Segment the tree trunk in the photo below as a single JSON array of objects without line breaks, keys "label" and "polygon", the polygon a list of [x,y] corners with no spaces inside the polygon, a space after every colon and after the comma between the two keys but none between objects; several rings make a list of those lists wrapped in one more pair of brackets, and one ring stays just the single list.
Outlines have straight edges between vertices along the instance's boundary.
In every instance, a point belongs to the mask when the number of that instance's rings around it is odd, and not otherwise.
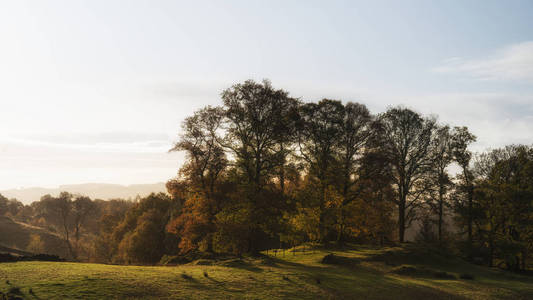
[{"label": "tree trunk", "polygon": [[338,246],[342,246],[344,242],[344,233],[345,223],[346,217],[344,211],[344,206],[347,205],[348,201],[347,202],[348,195],[349,175],[345,174],[344,183],[342,190],[341,216],[341,218],[339,222],[339,232],[337,236],[337,244]]},{"label": "tree trunk", "polygon": [[492,235],[489,239],[489,267],[492,267],[493,265],[493,259],[494,249],[494,245]]},{"label": "tree trunk", "polygon": [[522,270],[526,270],[527,265],[526,262],[527,254],[527,250],[523,250],[522,253],[521,268]]},{"label": "tree trunk", "polygon": [[76,226],[75,231],[75,245],[74,249],[75,247],[76,257],[78,252],[79,254],[79,244],[80,234],[80,230],[79,226]]},{"label": "tree trunk", "polygon": [[70,242],[69,235],[68,231],[65,231],[65,241],[67,245],[69,252],[69,253],[74,260],[78,259],[77,258],[76,252],[74,250]]},{"label": "tree trunk", "polygon": [[438,236],[439,244],[442,243],[442,233],[443,215],[443,193],[442,188],[439,192],[439,200],[438,219]]},{"label": "tree trunk", "polygon": [[282,195],[284,195],[285,185],[285,175],[284,168],[282,165],[280,172],[280,190]]},{"label": "tree trunk", "polygon": [[341,221],[339,225],[339,231],[337,237],[337,244],[338,246],[342,246],[344,243],[344,234],[343,234],[345,226],[344,223],[344,212],[341,212],[342,216],[341,217]]},{"label": "tree trunk", "polygon": [[[280,172],[279,176],[280,182],[280,190],[282,195],[284,194],[285,180],[285,169],[284,171],[285,163],[285,156],[283,156],[283,159],[280,166]],[[280,143],[280,150],[282,154],[283,155],[284,148],[283,143]]]},{"label": "tree trunk", "polygon": [[472,213],[473,215],[473,188],[469,183],[468,190],[468,241],[470,248],[472,247],[473,239],[473,229],[472,231],[473,218]]},{"label": "tree trunk", "polygon": [[322,243],[326,243],[325,238],[326,240],[325,233],[325,211],[326,191],[326,187],[325,183],[321,183],[321,192],[322,198],[320,202],[320,209],[319,226],[320,242]]},{"label": "tree trunk", "polygon": [[404,242],[405,224],[405,211],[406,199],[405,195],[401,195],[400,198],[400,202],[398,206],[399,208],[399,242],[402,243]]}]

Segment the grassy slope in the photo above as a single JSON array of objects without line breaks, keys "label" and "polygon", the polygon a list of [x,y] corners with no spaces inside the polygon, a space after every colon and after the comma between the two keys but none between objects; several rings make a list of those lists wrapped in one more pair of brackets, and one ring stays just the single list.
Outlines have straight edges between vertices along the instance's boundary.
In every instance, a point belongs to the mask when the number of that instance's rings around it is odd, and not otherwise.
[{"label": "grassy slope", "polygon": [[[374,249],[364,248],[334,253],[350,258],[354,263],[350,266],[325,265],[319,262],[329,252],[321,251],[279,255],[272,260],[256,259],[231,267],[221,266],[186,265],[173,267],[120,266],[76,263],[26,262],[0,264],[0,291],[5,292],[15,286],[20,288],[25,299],[109,298],[123,299],[132,298],[221,299],[288,299],[439,299],[533,299],[533,279],[468,264],[457,259],[446,258],[425,252],[407,252],[402,248]],[[428,276],[404,276],[391,273],[400,264],[445,271],[457,275],[466,271],[475,276],[475,280],[443,280]],[[192,278],[185,278],[182,274],[187,274]],[[203,276],[204,271],[208,273],[208,278]],[[28,291],[31,287],[33,294]]]},{"label": "grassy slope", "polygon": [[44,244],[47,253],[58,255],[62,257],[66,257],[67,253],[65,245],[63,241],[59,235],[48,231],[40,227],[33,226],[20,222],[15,221],[8,217],[4,216],[0,216],[0,245],[21,250],[26,250],[32,234],[39,235]]}]

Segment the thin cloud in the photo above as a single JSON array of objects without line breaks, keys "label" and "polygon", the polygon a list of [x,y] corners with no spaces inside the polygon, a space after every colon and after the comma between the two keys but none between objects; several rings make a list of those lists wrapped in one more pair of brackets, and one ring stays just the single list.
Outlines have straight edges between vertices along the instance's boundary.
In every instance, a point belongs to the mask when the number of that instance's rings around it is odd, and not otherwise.
[{"label": "thin cloud", "polygon": [[482,80],[493,80],[522,81],[533,82],[533,41],[528,41],[505,47],[496,51],[491,55],[487,57],[479,59],[468,59],[455,57],[445,60],[442,65],[432,70],[441,73],[445,73],[464,74]]},{"label": "thin cloud", "polygon": [[88,144],[101,143],[123,143],[142,142],[158,140],[164,140],[168,139],[168,135],[161,133],[137,132],[130,132],[115,131],[111,132],[89,133],[72,133],[50,134],[30,134],[22,135],[24,138],[34,140],[54,143],[83,144],[90,143]]},{"label": "thin cloud", "polygon": [[104,132],[102,133],[75,133],[53,134],[22,134],[8,136],[2,138],[2,144],[39,146],[57,148],[73,149],[94,151],[107,152],[143,152],[166,153],[172,144],[171,139],[166,134],[158,133],[134,132]]}]

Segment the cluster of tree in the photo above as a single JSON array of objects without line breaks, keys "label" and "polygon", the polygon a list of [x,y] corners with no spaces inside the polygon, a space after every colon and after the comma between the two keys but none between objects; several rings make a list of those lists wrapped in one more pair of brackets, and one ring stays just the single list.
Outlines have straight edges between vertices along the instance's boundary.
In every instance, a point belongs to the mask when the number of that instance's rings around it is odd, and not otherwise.
[{"label": "cluster of tree", "polygon": [[108,211],[101,215],[99,233],[94,245],[94,261],[130,264],[135,263],[157,263],[164,254],[177,254],[178,241],[176,236],[166,231],[166,225],[177,210],[177,202],[164,193],[150,195],[142,199],[131,206],[112,206]]},{"label": "cluster of tree", "polygon": [[[472,169],[469,173],[473,180],[473,190],[467,188],[465,193],[472,193],[472,202],[457,202],[457,211],[461,221],[468,224],[467,228],[471,231],[470,239],[474,241],[474,249],[478,251],[478,257],[484,257],[491,267],[494,263],[494,259],[498,258],[500,263],[513,270],[523,270],[527,268],[527,260],[533,251],[533,147],[523,146],[506,146],[477,156]],[[465,188],[459,191],[464,193]]]},{"label": "cluster of tree", "polygon": [[0,215],[8,216],[13,217],[23,217],[24,213],[24,204],[19,201],[16,199],[9,199],[4,196],[0,193]]},{"label": "cluster of tree", "polygon": [[[306,103],[290,97],[286,91],[273,88],[269,82],[247,81],[233,86],[221,93],[223,104],[219,107],[205,107],[183,121],[181,138],[171,151],[184,151],[188,157],[177,178],[167,182],[168,190],[181,206],[178,213],[167,223],[167,231],[177,235],[181,254],[192,250],[241,253],[305,242],[335,243],[342,244],[347,241],[361,241],[379,243],[395,240],[404,242],[406,229],[416,220],[429,220],[431,228],[435,227],[435,242],[442,245],[452,239],[449,219],[454,217],[459,225],[459,240],[464,234],[467,247],[466,254],[472,258],[487,249],[490,263],[495,258],[501,258],[514,268],[525,268],[532,238],[531,183],[530,167],[525,161],[531,158],[530,147],[516,146],[479,155],[475,165],[469,147],[477,138],[464,127],[453,127],[438,123],[435,117],[426,117],[408,108],[394,107],[374,116],[363,104],[324,99],[316,103]],[[461,170],[454,176],[448,170],[453,163]]]},{"label": "cluster of tree", "polygon": [[[63,241],[68,254],[67,258],[75,260],[97,260],[97,252],[95,246],[102,230],[111,218],[122,220],[127,210],[140,200],[138,198],[134,201],[118,199],[110,200],[91,200],[88,196],[76,195],[66,192],[62,192],[56,197],[46,194],[38,201],[25,205],[15,199],[8,199],[0,194],[0,215],[6,216],[14,220],[31,225],[43,228],[60,236]],[[35,253],[60,254],[64,252],[56,253],[57,249],[48,249],[39,234],[33,233],[28,240],[28,245],[23,249]]]},{"label": "cluster of tree", "polygon": [[[168,194],[153,194],[136,202],[91,200],[85,197],[63,193],[57,197],[46,196],[32,205],[33,213],[10,212],[15,215],[31,215],[34,223],[41,219],[63,234],[72,257],[79,257],[79,238],[82,231],[93,234],[92,260],[121,263],[156,263],[165,255],[187,254],[191,252],[256,253],[264,249],[287,247],[306,242],[342,245],[348,241],[381,244],[397,241],[404,242],[406,230],[418,219],[425,240],[444,246],[455,240],[463,243],[464,254],[472,259],[483,259],[491,266],[496,258],[514,270],[525,269],[533,250],[533,147],[511,146],[474,156],[468,148],[477,139],[464,127],[451,127],[407,108],[394,107],[374,116],[364,104],[325,99],[315,103],[292,98],[286,91],[273,88],[269,82],[246,81],[222,91],[222,106],[202,108],[183,121],[180,139],[170,151],[185,151],[186,159],[176,178],[167,182]],[[17,205],[0,199],[0,209]],[[460,171],[451,175],[449,167],[453,164]],[[454,235],[452,225],[459,229]]]},{"label": "cluster of tree", "polygon": [[[380,165],[384,161],[374,152],[379,142],[373,134],[378,130],[376,120],[364,105],[353,103],[343,104],[339,101],[325,99],[317,103],[304,103],[288,96],[286,91],[274,89],[268,81],[261,83],[247,82],[233,86],[222,93],[223,107],[205,107],[184,121],[181,139],[172,150],[187,152],[187,161],[181,169],[178,177],[168,183],[169,190],[183,205],[181,212],[167,226],[168,231],[178,235],[182,253],[194,250],[238,253],[255,252],[268,247],[311,241],[327,243],[331,241],[344,242],[347,237],[364,239],[374,238],[384,241],[392,238],[390,229],[393,225],[389,199],[393,192],[388,184],[392,179]],[[384,208],[380,212],[375,207]]]}]

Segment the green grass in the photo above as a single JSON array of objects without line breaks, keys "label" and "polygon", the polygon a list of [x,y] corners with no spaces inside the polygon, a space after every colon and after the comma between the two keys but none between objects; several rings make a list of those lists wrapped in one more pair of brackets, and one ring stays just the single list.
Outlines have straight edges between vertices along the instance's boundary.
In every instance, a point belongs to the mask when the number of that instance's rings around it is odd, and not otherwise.
[{"label": "green grass", "polygon": [[[279,252],[275,258],[269,251],[271,259],[256,259],[248,258],[228,266],[220,265],[188,265],[163,267],[139,266],[123,266],[77,263],[32,262],[0,263],[0,292],[7,293],[10,289],[19,288],[23,299],[131,299],[135,298],[152,299],[432,299],[533,299],[533,278],[472,265],[455,258],[436,255],[430,251],[404,248],[388,248],[378,249],[362,247],[358,249],[343,251],[330,251],[320,250],[292,253],[287,251],[283,257]],[[447,272],[458,278],[461,273],[468,273],[474,276],[474,280],[450,279],[441,279],[431,275],[433,271]],[[343,257],[344,265],[324,264],[320,261],[328,252]],[[406,275],[398,275],[393,271],[406,266],[423,272]]]}]

